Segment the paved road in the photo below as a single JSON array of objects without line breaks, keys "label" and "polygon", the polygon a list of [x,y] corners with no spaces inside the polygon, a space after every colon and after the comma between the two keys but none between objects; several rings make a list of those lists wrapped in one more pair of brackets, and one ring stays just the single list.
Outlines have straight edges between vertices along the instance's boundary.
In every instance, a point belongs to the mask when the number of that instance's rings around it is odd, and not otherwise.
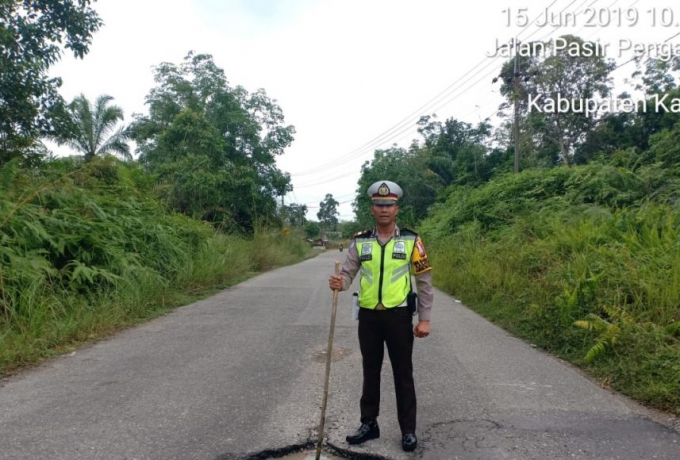
[{"label": "paved road", "polygon": [[[331,300],[326,280],[339,253],[329,252],[300,264],[270,272],[115,337],[0,382],[0,459],[96,460],[133,459],[222,460],[236,459],[313,441],[319,418]],[[652,420],[651,412],[599,387],[576,370],[514,338],[474,314],[452,298],[437,291],[431,337],[416,341],[415,364],[421,446],[414,455],[401,452],[389,362],[383,372],[382,438],[350,450],[391,459],[680,459],[680,434]],[[361,368],[355,324],[350,318],[348,293],[341,293],[327,421],[329,444],[347,450],[344,436],[357,426]]]}]

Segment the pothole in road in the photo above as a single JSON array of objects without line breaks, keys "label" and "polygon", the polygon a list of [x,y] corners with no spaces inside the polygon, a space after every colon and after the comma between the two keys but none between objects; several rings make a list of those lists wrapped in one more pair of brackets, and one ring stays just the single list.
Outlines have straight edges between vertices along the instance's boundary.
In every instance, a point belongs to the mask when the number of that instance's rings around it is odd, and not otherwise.
[{"label": "pothole in road", "polygon": [[[250,460],[282,459],[297,460],[316,460],[316,442],[310,442],[303,444],[293,445],[281,448],[263,451],[257,453],[245,454],[224,454],[215,460],[233,460],[237,459]],[[320,459],[327,460],[387,460],[385,457],[366,453],[349,451],[330,444],[326,444],[321,453]]]},{"label": "pothole in road", "polygon": [[[280,459],[297,460],[316,460],[316,449],[309,444],[305,447],[299,446],[262,452],[258,454],[252,454],[245,457],[241,456],[226,456],[220,457],[216,460],[229,460],[236,458],[250,460]],[[383,457],[375,456],[369,454],[357,453],[348,453],[346,456],[344,452],[338,451],[330,446],[331,453],[326,448],[321,454],[320,459],[322,460],[373,459],[383,459]],[[297,450],[300,448],[304,450]]]},{"label": "pothole in road", "polygon": [[[289,455],[282,457],[278,457],[283,459],[298,460],[316,460],[316,454],[315,450],[310,452],[301,452]],[[320,457],[321,460],[342,460],[343,457],[334,456],[327,453],[322,453]]]},{"label": "pothole in road", "polygon": [[[331,359],[332,363],[338,361],[348,356],[352,353],[352,349],[338,347],[334,347],[332,350]],[[324,347],[324,349],[317,351],[313,354],[312,359],[316,362],[325,363],[327,359],[327,351]]]}]

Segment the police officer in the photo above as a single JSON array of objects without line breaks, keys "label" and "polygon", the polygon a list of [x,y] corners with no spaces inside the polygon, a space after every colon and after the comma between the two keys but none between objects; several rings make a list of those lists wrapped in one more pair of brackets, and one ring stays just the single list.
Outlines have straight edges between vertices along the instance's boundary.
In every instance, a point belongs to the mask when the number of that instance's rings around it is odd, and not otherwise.
[{"label": "police officer", "polygon": [[[397,202],[404,192],[396,183],[389,181],[377,181],[367,191],[372,200],[371,212],[377,226],[373,229],[355,234],[339,276],[332,275],[329,281],[330,289],[347,290],[355,277],[360,271],[359,320],[358,333],[363,365],[363,386],[360,404],[361,416],[361,425],[357,431],[345,439],[351,444],[359,444],[371,439],[379,438],[380,432],[377,420],[379,414],[381,370],[386,343],[393,372],[397,404],[398,420],[402,434],[402,446],[405,451],[414,451],[417,445],[416,428],[416,399],[413,375],[412,354],[414,337],[427,337],[430,333],[430,312],[433,298],[431,268],[423,243],[417,233],[405,228],[399,228],[395,221],[399,208]],[[419,302],[417,325],[413,329],[412,314],[409,308],[409,298],[412,291],[411,275],[415,276]]]}]

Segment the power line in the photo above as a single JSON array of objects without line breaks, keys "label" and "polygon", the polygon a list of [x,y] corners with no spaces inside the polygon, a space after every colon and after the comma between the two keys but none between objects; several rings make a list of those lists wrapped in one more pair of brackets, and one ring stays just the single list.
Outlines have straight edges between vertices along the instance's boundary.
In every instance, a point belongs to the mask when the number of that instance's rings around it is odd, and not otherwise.
[{"label": "power line", "polygon": [[[392,127],[361,146],[348,153],[351,159],[356,157],[355,153],[359,151],[359,157],[367,147],[381,142],[387,136],[389,139],[389,134],[395,130],[399,129],[404,123],[408,124],[414,116],[420,113],[429,106],[437,103],[437,101],[446,97],[455,90],[454,86],[459,86],[470,80],[469,78],[461,83],[461,80],[471,73],[485,62],[488,64],[482,68],[488,67],[494,62],[488,63],[488,59],[484,59],[442,91]],[[300,173],[292,174],[298,177],[314,173],[324,168],[335,166],[347,161],[349,159],[341,157],[328,163]],[[517,35],[519,36],[538,20],[540,14]],[[573,4],[577,0],[571,0],[573,1],[560,12],[563,12]],[[548,8],[555,4],[557,0],[552,1]]]},{"label": "power line", "polygon": [[[438,107],[434,110],[435,112],[439,110],[452,102],[462,94],[458,94],[447,101]],[[489,76],[494,71],[487,73],[484,77],[468,87],[465,91],[466,91],[477,85],[479,83],[485,78]],[[539,41],[543,40],[549,36],[562,26],[555,26],[552,31],[549,32],[539,39]],[[577,1],[573,0],[573,1],[559,12],[562,13],[574,3]],[[537,28],[533,33],[528,36],[525,40],[536,34],[542,28]],[[581,8],[589,0],[585,0],[575,9],[577,10]],[[586,8],[590,7],[600,0],[595,0]],[[574,14],[579,15],[584,11],[580,11]],[[615,0],[611,6],[620,0]],[[485,118],[486,119],[490,118],[490,116]]]},{"label": "power line", "polygon": [[[618,69],[623,66],[629,63],[634,61],[639,58],[647,52],[647,48],[640,54],[642,55],[634,57],[627,61],[619,65],[613,69],[613,71]],[[670,37],[661,43],[665,43],[671,40],[676,37],[680,36],[680,32],[678,32],[678,33]]]},{"label": "power line", "polygon": [[[420,109],[430,106],[448,96],[452,95],[455,91],[478,75],[495,62],[499,58],[497,57],[490,61],[486,59],[482,61],[440,93],[399,123],[367,143],[349,153],[348,156],[334,160],[324,165],[319,166],[300,174],[296,174],[296,176],[311,174],[327,168],[331,168],[349,162],[366,154],[369,150],[410,130],[414,126],[408,124],[404,126],[404,121],[408,122],[414,114],[417,114]],[[438,107],[436,111],[446,106],[491,75],[494,71],[492,70]],[[339,175],[311,183],[298,186],[299,188],[319,185],[327,181],[337,180],[344,175]],[[460,81],[478,67],[487,60],[487,64],[465,80]],[[556,26],[539,40],[542,40],[556,31],[562,26]],[[573,0],[559,12],[563,13],[578,0]],[[581,4],[576,7],[575,11],[583,7],[590,0],[584,0]],[[526,38],[529,38],[542,29],[538,28]],[[539,14],[529,25],[535,23],[540,16]],[[527,27],[520,32],[517,36],[518,37],[529,28]],[[600,0],[594,0],[588,7],[592,6]],[[552,6],[556,1],[555,0],[548,7]],[[582,14],[581,10],[575,14]],[[452,89],[453,85],[457,87]]]},{"label": "power line", "polygon": [[[554,33],[558,29],[563,26],[554,26],[552,31],[549,32],[536,40],[534,42],[541,42]],[[594,0],[583,10],[575,13],[576,16],[585,12],[589,8],[600,0]],[[498,111],[496,108],[492,113],[488,115],[485,119],[489,119],[498,113]],[[615,0],[606,8],[610,8],[620,0]],[[540,29],[536,29],[527,39],[536,34]],[[577,9],[581,8],[588,0],[586,0],[580,4]],[[633,3],[629,7],[634,5],[640,0],[637,0]],[[569,6],[575,2],[572,2]],[[579,31],[583,29],[582,27]]]},{"label": "power line", "polygon": [[[412,129],[413,117],[429,107],[443,98],[448,96],[480,73],[499,59],[497,57],[490,60],[486,60],[482,61],[436,96],[421,106],[415,111],[392,127],[361,146],[351,151],[345,156],[336,159],[326,164],[315,167],[302,173],[292,175],[299,177],[306,175],[313,174],[326,168],[337,166],[362,156],[369,150],[402,133],[406,129]],[[485,62],[488,63],[477,71],[472,74],[468,79],[463,79]]]},{"label": "power line", "polygon": [[[613,72],[626,65],[638,59],[643,55],[647,53],[648,49],[644,49],[641,55],[632,58],[616,66],[612,71]],[[680,31],[674,35],[666,39],[661,43],[665,43],[676,37],[680,36]],[[636,0],[626,8],[630,8],[639,2],[641,0]],[[616,0],[606,8],[610,8],[620,0]],[[486,118],[489,118],[498,112],[496,110]],[[590,36],[589,38],[594,38],[599,34],[597,33]],[[579,31],[583,30],[583,26]],[[598,0],[595,0],[594,4]],[[589,7],[593,5],[591,4]]]},{"label": "power line", "polygon": [[[420,110],[442,100],[446,97],[452,95],[455,91],[466,83],[473,79],[497,60],[497,58],[489,62],[486,58],[436,96],[420,107],[413,113],[396,125],[362,146],[350,152],[349,157],[340,158],[297,175],[295,176],[300,176],[314,173],[323,169],[341,165],[361,156],[366,152],[365,147],[369,147],[380,144],[382,140],[392,139],[408,130],[412,129],[412,125],[403,127],[405,121],[407,121]],[[467,87],[459,94],[455,95],[439,106],[434,111],[439,110],[452,102],[463,94],[483,81],[496,70],[493,70],[477,80]],[[316,186],[336,181],[347,177],[347,172],[342,174],[319,179],[311,183],[301,185],[297,188],[302,188]],[[538,40],[543,40],[558,30],[561,26],[556,26],[551,30]],[[487,65],[483,67],[462,82],[464,77],[468,75],[480,66],[487,60]],[[578,0],[574,0],[565,7],[559,12],[562,13],[572,6]],[[575,11],[580,9],[590,0],[584,0],[581,4],[576,7]],[[539,28],[529,35],[527,39],[543,29]],[[518,37],[528,29],[528,26],[515,36]],[[590,7],[600,0],[594,0],[587,6]],[[495,111],[484,119],[490,118],[497,112]],[[412,134],[408,133],[398,140],[400,140]],[[532,21],[530,25],[536,22],[540,16]],[[557,1],[555,0],[548,6],[550,7]],[[576,14],[581,14],[584,12],[579,10]],[[620,0],[615,0],[613,4]]]},{"label": "power line", "polygon": [[[453,97],[437,108],[437,110],[449,104],[454,100],[459,97],[467,91],[471,89],[487,79],[491,75],[497,72],[496,67],[468,86],[461,90],[461,92]],[[310,183],[299,185],[298,188],[308,187],[322,184],[325,182],[337,180],[345,177],[348,173],[341,173],[341,174],[322,179],[317,178],[313,183]],[[338,166],[343,163],[346,163],[367,153],[371,149],[366,149],[334,165],[330,164],[322,166],[323,169]],[[408,131],[413,127],[407,125],[397,132],[393,134],[392,139]],[[491,61],[485,68],[492,64],[495,61]],[[466,83],[471,79],[468,79],[461,83]],[[374,146],[380,145],[375,143],[374,142]],[[498,57],[493,59],[498,61]],[[407,136],[411,134],[412,133],[408,133]]]},{"label": "power line", "polygon": [[316,186],[328,183],[334,182],[341,179],[345,179],[348,175],[346,173],[337,176],[322,180],[318,182],[308,184],[304,184],[297,187],[298,188],[304,188]]}]

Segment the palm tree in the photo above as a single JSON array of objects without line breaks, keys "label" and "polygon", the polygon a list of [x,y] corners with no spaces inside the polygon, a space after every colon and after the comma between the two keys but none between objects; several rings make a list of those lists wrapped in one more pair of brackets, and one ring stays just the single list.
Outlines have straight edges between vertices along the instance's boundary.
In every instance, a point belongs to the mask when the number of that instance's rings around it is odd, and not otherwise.
[{"label": "palm tree", "polygon": [[73,123],[73,130],[67,137],[62,136],[56,139],[60,145],[66,145],[84,155],[85,161],[91,161],[94,157],[109,154],[119,154],[126,160],[132,160],[129,146],[126,141],[130,138],[129,130],[123,126],[114,131],[118,122],[124,118],[122,109],[118,106],[108,104],[114,98],[105,94],[98,97],[93,107],[87,98],[82,93],[67,106]]}]

